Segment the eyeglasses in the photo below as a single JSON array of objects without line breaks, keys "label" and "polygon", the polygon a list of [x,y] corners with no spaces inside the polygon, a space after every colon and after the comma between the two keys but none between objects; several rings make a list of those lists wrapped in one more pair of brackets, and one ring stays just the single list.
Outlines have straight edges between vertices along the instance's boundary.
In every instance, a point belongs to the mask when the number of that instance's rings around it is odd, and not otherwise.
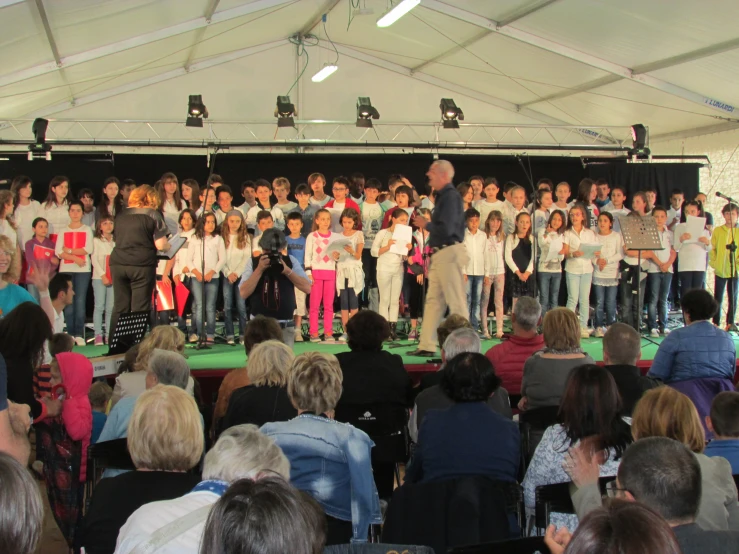
[{"label": "eyeglasses", "polygon": [[627,489],[618,487],[617,485],[617,481],[614,480],[607,483],[606,486],[606,493],[609,498],[617,498],[622,495],[618,494],[627,492]]}]

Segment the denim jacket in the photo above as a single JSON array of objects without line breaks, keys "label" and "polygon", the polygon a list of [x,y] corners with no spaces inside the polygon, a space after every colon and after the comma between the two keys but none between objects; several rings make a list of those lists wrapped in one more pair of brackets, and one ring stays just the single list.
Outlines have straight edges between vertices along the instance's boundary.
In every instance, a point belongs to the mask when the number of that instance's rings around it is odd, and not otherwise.
[{"label": "denim jacket", "polygon": [[353,542],[367,542],[368,525],[382,523],[378,495],[373,476],[370,455],[374,444],[366,433],[350,425],[322,417],[304,413],[287,422],[270,422],[261,427],[262,433],[273,438],[291,463],[290,481],[295,487],[310,494],[320,503],[327,515],[343,521],[351,521],[353,529]]}]

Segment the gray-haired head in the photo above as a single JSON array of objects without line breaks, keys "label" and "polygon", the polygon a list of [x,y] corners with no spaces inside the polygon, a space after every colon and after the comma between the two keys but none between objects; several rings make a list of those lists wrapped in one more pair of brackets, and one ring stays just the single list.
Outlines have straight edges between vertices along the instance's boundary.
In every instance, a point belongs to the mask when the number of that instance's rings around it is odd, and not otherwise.
[{"label": "gray-haired head", "polygon": [[476,332],[469,328],[462,328],[454,331],[448,336],[444,343],[443,348],[445,358],[449,360],[462,353],[480,353],[481,349],[481,342],[480,338]]},{"label": "gray-haired head", "polygon": [[149,360],[148,372],[157,380],[155,381],[159,384],[176,386],[182,389],[186,389],[190,375],[190,369],[185,358],[178,353],[155,348]]},{"label": "gray-haired head", "polygon": [[449,182],[453,179],[455,172],[454,168],[451,162],[447,160],[436,160],[431,165],[436,167],[447,176]]},{"label": "gray-haired head", "polygon": [[518,299],[514,308],[513,313],[515,319],[515,323],[523,330],[528,331],[534,330],[538,326],[541,316],[541,306],[538,300],[532,297],[524,296]]},{"label": "gray-haired head", "polygon": [[284,250],[287,246],[286,238],[283,232],[276,228],[272,228],[264,231],[259,239],[259,246],[263,252],[267,252],[276,245],[277,245],[279,251]]},{"label": "gray-haired head", "polygon": [[26,468],[9,454],[0,451],[0,535],[3,552],[18,554],[30,554],[35,551],[42,533],[44,509],[42,500],[35,482]]},{"label": "gray-haired head", "polygon": [[290,474],[290,464],[281,449],[274,443],[273,439],[261,433],[256,425],[250,424],[232,426],[222,433],[213,447],[205,456],[203,472],[203,479],[217,479],[231,483],[242,478],[255,479],[261,473],[268,472],[279,475],[289,482]]}]

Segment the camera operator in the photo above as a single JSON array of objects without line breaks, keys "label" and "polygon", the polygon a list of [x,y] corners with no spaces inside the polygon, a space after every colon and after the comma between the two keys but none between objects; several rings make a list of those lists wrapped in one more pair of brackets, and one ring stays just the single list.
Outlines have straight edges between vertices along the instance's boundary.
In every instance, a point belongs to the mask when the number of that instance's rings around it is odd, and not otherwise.
[{"label": "camera operator", "polygon": [[241,277],[239,289],[241,297],[249,301],[251,316],[261,315],[276,319],[283,330],[283,342],[292,348],[294,342],[295,323],[292,317],[296,308],[295,287],[306,294],[310,293],[311,283],[297,259],[287,254],[287,244],[284,234],[276,229],[267,229],[259,238],[259,246],[263,254],[258,258],[250,258]]}]

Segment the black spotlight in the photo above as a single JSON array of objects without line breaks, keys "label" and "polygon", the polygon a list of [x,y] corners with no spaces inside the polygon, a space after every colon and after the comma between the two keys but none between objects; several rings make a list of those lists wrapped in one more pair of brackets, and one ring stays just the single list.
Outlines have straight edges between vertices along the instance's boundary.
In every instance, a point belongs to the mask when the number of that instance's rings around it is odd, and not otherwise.
[{"label": "black spotlight", "polygon": [[37,158],[44,158],[49,162],[51,159],[51,154],[52,146],[46,143],[46,135],[49,122],[45,119],[41,118],[36,118],[32,124],[32,130],[34,137],[34,143],[28,147],[28,160],[31,161]]},{"label": "black spotlight", "polygon": [[644,157],[648,157],[651,153],[649,148],[646,147],[648,132],[647,128],[641,124],[636,124],[631,126],[632,139],[633,143],[632,149],[628,152],[631,156]]},{"label": "black spotlight", "polygon": [[294,104],[291,103],[289,96],[278,96],[275,111],[275,115],[278,119],[277,123],[278,127],[295,127],[293,117],[295,114],[295,109]]},{"label": "black spotlight", "polygon": [[444,129],[454,129],[459,128],[458,120],[464,120],[464,115],[462,111],[455,103],[452,98],[442,98],[441,100],[440,107]]},{"label": "black spotlight", "polygon": [[379,119],[380,115],[378,111],[371,104],[370,97],[359,97],[357,103],[357,115],[356,126],[362,128],[372,128],[372,119]]},{"label": "black spotlight", "polygon": [[190,95],[188,105],[188,114],[186,122],[186,127],[203,127],[203,118],[208,118],[208,111],[202,100],[202,95]]}]

